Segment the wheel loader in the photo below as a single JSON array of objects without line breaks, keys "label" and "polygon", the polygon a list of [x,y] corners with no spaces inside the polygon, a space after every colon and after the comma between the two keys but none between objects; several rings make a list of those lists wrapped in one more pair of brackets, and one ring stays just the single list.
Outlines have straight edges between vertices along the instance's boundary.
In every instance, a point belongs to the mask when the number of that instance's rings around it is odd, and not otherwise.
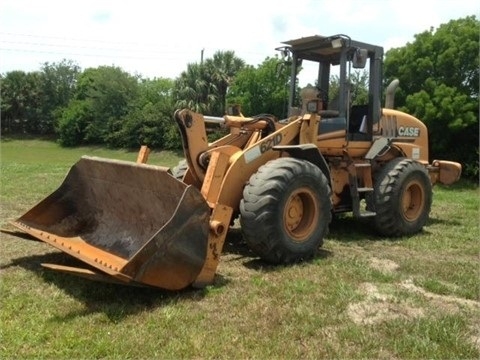
[{"label": "wheel loader", "polygon": [[[83,262],[84,268],[42,263],[47,268],[96,280],[176,290],[192,287],[200,288],[213,283],[225,240],[233,221],[238,219],[245,242],[264,261],[275,265],[303,261],[315,256],[327,233],[333,215],[348,212],[357,218],[369,218],[381,236],[408,236],[421,231],[428,219],[432,201],[432,186],[437,183],[452,184],[461,177],[461,164],[444,160],[429,161],[428,132],[426,126],[413,116],[393,109],[396,80],[387,87],[385,104],[382,108],[382,48],[355,40],[343,34],[330,36],[311,36],[284,42],[279,49],[292,63],[289,100],[289,115],[284,120],[268,114],[246,117],[240,114],[214,118],[185,109],[177,110],[173,116],[182,137],[185,158],[182,166],[172,169],[147,164],[145,146],[136,162],[83,156],[72,167],[60,187],[12,223],[16,230],[3,230],[13,234],[38,239]],[[352,68],[368,72],[368,97],[364,104],[352,104]],[[318,67],[318,77],[313,84],[297,92],[297,75],[307,62]],[[205,123],[217,120],[229,133],[215,142],[208,142]],[[338,99],[329,99],[330,76],[336,72],[339,78]]]}]

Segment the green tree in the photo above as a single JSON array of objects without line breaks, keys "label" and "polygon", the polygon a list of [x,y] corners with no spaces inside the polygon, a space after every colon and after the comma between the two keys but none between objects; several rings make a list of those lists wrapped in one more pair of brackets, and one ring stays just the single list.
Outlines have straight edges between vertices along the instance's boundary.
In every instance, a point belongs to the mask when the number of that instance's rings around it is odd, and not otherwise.
[{"label": "green tree", "polygon": [[77,78],[81,71],[79,66],[70,60],[64,60],[59,63],[44,63],[41,69],[41,88],[43,100],[41,106],[41,111],[42,115],[38,123],[41,133],[45,133],[50,134],[54,133],[55,123],[60,117],[60,110],[68,105],[69,101],[74,97],[76,88]]},{"label": "green tree", "polygon": [[132,148],[136,148],[142,145],[147,145],[152,148],[174,149],[179,148],[181,141],[175,124],[173,120],[174,107],[172,94],[173,86],[173,80],[161,78],[152,80],[144,79],[139,83],[139,95],[133,107],[129,112],[122,120],[121,128],[112,134],[109,142],[114,146]]},{"label": "green tree", "polygon": [[[365,70],[355,70],[350,74],[349,81],[351,85],[351,98],[352,100],[351,105],[361,105],[368,104],[369,100],[368,101],[369,73]],[[338,75],[332,75],[329,86],[329,93],[328,95],[329,99],[333,99],[338,96],[340,87],[340,79]]]},{"label": "green tree", "polygon": [[1,77],[1,112],[2,116],[1,127],[2,133],[17,133],[38,134],[41,132],[39,126],[39,120],[41,116],[40,110],[42,102],[41,77],[41,73],[37,72],[12,71]]},{"label": "green tree", "polygon": [[436,30],[432,29],[416,35],[413,43],[409,43],[404,47],[393,49],[387,52],[385,58],[385,78],[387,83],[394,78],[400,79],[400,87],[396,95],[396,104],[400,109],[416,116],[426,124],[429,130],[430,154],[432,158],[447,159],[462,162],[466,175],[478,177],[479,111],[478,85],[479,81],[479,51],[480,23],[474,15],[443,24]]},{"label": "green tree", "polygon": [[211,115],[215,107],[215,103],[217,100],[217,90],[214,83],[210,81],[206,67],[201,64],[195,63],[187,64],[187,70],[181,73],[179,77],[175,80],[174,93],[174,98],[176,99],[175,108],[186,108],[201,113]]},{"label": "green tree", "polygon": [[226,97],[227,91],[235,76],[245,65],[245,61],[235,56],[234,51],[218,51],[214,54],[212,59],[207,59],[205,62],[206,71],[208,76],[215,87],[217,98],[214,109],[212,109],[212,115],[216,115],[221,116],[225,114],[226,102]]},{"label": "green tree", "polygon": [[[123,117],[130,111],[138,97],[138,78],[129,74],[118,67],[108,66],[102,66],[97,68],[86,69],[78,78],[78,83],[75,97],[62,112],[60,122],[57,130],[60,136],[60,143],[67,145],[76,145],[82,143],[98,144],[103,143],[110,145],[111,134],[121,130]],[[75,133],[74,139],[70,138],[66,141],[62,136]],[[67,127],[75,127],[75,131],[65,128]]]},{"label": "green tree", "polygon": [[212,58],[207,59],[202,63],[192,63],[187,65],[187,70],[181,73],[179,77],[175,80],[174,92],[175,104],[176,108],[187,108],[203,114],[221,116],[225,113],[226,102],[225,102],[227,91],[236,74],[245,66],[245,62],[241,59],[235,56],[234,51],[217,51]]},{"label": "green tree", "polygon": [[56,131],[58,135],[58,142],[63,146],[75,146],[81,144],[84,140],[85,134],[85,130],[88,124],[92,122],[94,117],[94,114],[89,102],[84,100],[72,99],[67,107],[63,109],[57,123]]},{"label": "green tree", "polygon": [[288,99],[288,84],[290,72],[290,66],[281,59],[276,56],[274,57],[268,57],[256,68],[250,65],[247,66],[238,72],[227,94],[227,99],[229,103],[241,105],[243,113],[249,115],[254,115],[262,113],[271,113],[279,118],[283,118],[287,116]]}]

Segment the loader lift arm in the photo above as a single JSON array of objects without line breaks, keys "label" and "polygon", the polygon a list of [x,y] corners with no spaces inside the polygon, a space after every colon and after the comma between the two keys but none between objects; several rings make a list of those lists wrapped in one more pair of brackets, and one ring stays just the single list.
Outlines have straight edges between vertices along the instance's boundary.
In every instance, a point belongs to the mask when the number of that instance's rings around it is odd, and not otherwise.
[{"label": "loader lift arm", "polygon": [[[277,124],[273,132],[264,137],[262,133],[269,124],[269,120],[260,118],[246,118],[231,116],[225,116],[226,122],[231,129],[231,133],[224,138],[209,146],[204,142],[198,146],[198,134],[204,134],[204,123],[203,116],[188,110],[176,111],[175,118],[180,127],[184,144],[185,156],[192,170],[200,172],[194,178],[198,179],[202,178],[200,191],[211,210],[206,261],[199,276],[193,285],[199,287],[205,286],[213,281],[230,223],[233,215],[238,209],[244,187],[251,175],[255,173],[259,167],[269,161],[280,157],[286,150],[294,151],[287,146],[297,144],[299,140],[315,139],[319,121],[318,117],[308,114],[286,124]],[[205,159],[209,161],[203,163],[205,169],[193,159]],[[196,126],[196,130],[189,131]],[[192,123],[197,123],[188,127]]]}]

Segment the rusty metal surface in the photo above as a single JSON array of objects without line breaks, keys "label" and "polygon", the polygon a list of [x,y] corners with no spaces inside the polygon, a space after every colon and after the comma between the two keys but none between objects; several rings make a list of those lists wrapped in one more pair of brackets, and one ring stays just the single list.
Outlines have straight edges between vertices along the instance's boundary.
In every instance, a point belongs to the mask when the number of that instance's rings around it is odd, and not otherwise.
[{"label": "rusty metal surface", "polygon": [[74,275],[80,277],[90,280],[112,283],[117,284],[125,284],[126,281],[118,280],[114,277],[103,274],[105,273],[98,272],[88,269],[74,267],[55,264],[43,263],[41,265],[45,268],[59,272],[65,273],[70,275]]},{"label": "rusty metal surface", "polygon": [[133,281],[172,290],[186,287],[194,281],[205,261],[208,236],[210,210],[199,191],[175,179],[162,167],[123,161],[83,156],[70,170],[62,185],[54,192],[18,219],[13,224],[21,230],[95,267],[109,275],[126,282]]},{"label": "rusty metal surface", "polygon": [[135,255],[123,269],[122,272],[132,277],[135,281],[172,290],[182,288],[193,283],[202,268],[206,258],[209,227],[210,210],[200,193],[194,186],[188,186],[172,219],[148,241],[144,247]]}]

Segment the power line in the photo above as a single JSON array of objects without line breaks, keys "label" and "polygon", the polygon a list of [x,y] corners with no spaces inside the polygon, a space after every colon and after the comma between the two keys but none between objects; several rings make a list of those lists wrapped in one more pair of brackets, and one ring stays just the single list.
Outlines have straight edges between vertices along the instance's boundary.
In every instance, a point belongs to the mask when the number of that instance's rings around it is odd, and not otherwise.
[{"label": "power line", "polygon": [[[127,45],[136,48],[147,47],[149,52],[153,52],[161,54],[182,54],[191,53],[188,51],[178,51],[178,42],[167,44],[148,42],[142,42],[116,41],[82,38],[78,38],[55,36],[28,34],[24,34],[5,32],[0,32],[0,36],[0,42],[31,45],[37,46],[65,47],[112,50],[115,51],[130,51],[124,49]],[[1,39],[3,35],[10,36],[14,36],[31,38],[46,39],[60,40],[70,43],[66,45],[56,43],[42,42],[35,42],[12,40],[7,40]],[[120,49],[115,47],[105,48],[106,47],[91,46],[71,45],[73,41],[88,43],[94,43],[116,45],[121,45],[122,49]],[[264,53],[248,49],[246,50],[242,50],[242,54],[259,55],[264,55]],[[196,49],[191,51],[196,54],[197,50]]]},{"label": "power line", "polygon": [[95,53],[97,54],[90,53],[86,53],[64,52],[48,50],[23,49],[17,48],[12,48],[0,47],[0,52],[4,51],[8,52],[31,53],[46,54],[68,56],[75,56],[94,57],[113,58],[120,59],[118,58],[125,59],[137,59],[146,60],[163,59],[163,60],[172,58],[174,57],[169,57],[164,55],[148,56],[123,55],[103,54]]},{"label": "power line", "polygon": [[6,32],[0,32],[0,36],[6,35],[7,36],[24,37],[44,39],[53,39],[66,41],[70,42],[73,41],[93,43],[111,44],[126,45],[131,45],[156,46],[154,47],[165,46],[158,43],[150,43],[152,42],[145,43],[134,41],[136,42],[120,41],[116,41],[104,40],[88,38],[76,38],[68,37],[52,36],[44,35],[26,34],[22,34]]},{"label": "power line", "polygon": [[181,54],[192,53],[185,51],[161,51],[153,49],[137,49],[122,47],[124,48],[112,48],[89,46],[83,46],[63,44],[44,43],[38,42],[12,41],[6,40],[0,40],[0,43],[6,44],[15,45],[15,49],[22,49],[22,50],[26,49],[20,46],[25,45],[38,48],[38,47],[57,48],[65,48],[84,49],[96,51],[100,50],[103,53],[107,51],[116,52],[130,52],[135,51],[136,53],[141,52],[149,54],[158,55]]}]

